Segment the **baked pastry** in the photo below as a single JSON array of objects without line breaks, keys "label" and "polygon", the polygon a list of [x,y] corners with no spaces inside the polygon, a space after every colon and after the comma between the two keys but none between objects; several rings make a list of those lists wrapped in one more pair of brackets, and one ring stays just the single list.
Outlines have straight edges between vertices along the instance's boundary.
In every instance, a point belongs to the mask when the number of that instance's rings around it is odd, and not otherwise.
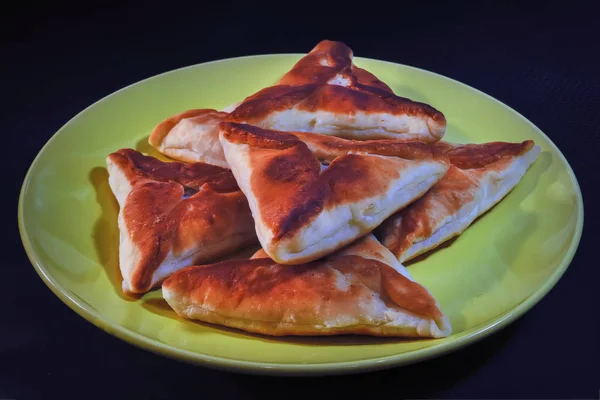
[{"label": "baked pastry", "polygon": [[389,218],[377,229],[376,234],[383,244],[402,262],[409,260],[430,250],[465,231],[476,218],[480,216],[504,198],[519,182],[540,153],[540,148],[529,140],[521,143],[494,142],[481,144],[458,145],[441,142],[435,144],[448,158],[452,164],[443,178],[421,198]]},{"label": "baked pastry", "polygon": [[286,131],[304,131],[356,139],[374,139],[389,138],[410,141],[436,142],[443,137],[446,127],[446,119],[442,113],[429,105],[395,95],[390,88],[371,73],[354,65],[352,50],[341,42],[323,41],[304,57],[274,86],[266,88],[245,99],[225,120],[232,122],[245,123],[271,129]]},{"label": "baked pastry", "polygon": [[449,165],[445,159],[429,158],[410,160],[397,157],[363,153],[350,153],[334,158],[327,167],[320,163],[305,143],[290,133],[263,129],[249,125],[220,123],[220,139],[226,159],[239,186],[248,200],[255,223],[256,232],[262,247],[273,260],[281,264],[296,264],[309,262],[331,253],[370,232],[389,216],[421,196],[444,175]]},{"label": "baked pastry", "polygon": [[161,153],[176,160],[187,162],[201,162],[221,167],[228,168],[218,137],[218,123],[222,121],[228,116],[227,112],[219,111],[212,109],[193,109],[175,115],[168,118],[157,125],[150,134],[148,142]]},{"label": "baked pastry", "polygon": [[308,53],[297,62],[277,83],[277,85],[297,86],[318,83],[326,83],[332,79],[338,74],[346,72],[354,75],[359,83],[363,85],[373,87],[392,93],[392,89],[388,85],[381,81],[373,74],[353,64],[353,51],[346,45],[342,42],[336,41],[324,40],[319,43]]},{"label": "baked pastry", "polygon": [[252,216],[246,199],[238,187],[230,170],[202,163],[163,162],[130,149],[122,149],[109,155],[106,160],[109,174],[109,184],[119,204],[118,226],[120,230],[119,261],[123,279],[122,290],[127,294],[143,293],[155,288],[169,275],[177,270],[195,263],[206,262],[249,244],[257,243]]},{"label": "baked pastry", "polygon": [[227,163],[219,146],[217,124],[224,120],[255,125],[263,128],[290,131],[310,132],[361,140],[386,138],[407,141],[435,142],[444,136],[446,121],[444,115],[430,106],[396,96],[388,86],[371,73],[354,65],[352,51],[345,43],[325,40],[319,43],[273,86],[265,89],[221,111],[210,109],[189,110],[168,118],[156,126],[149,138],[149,143],[161,153],[180,161],[208,163],[226,168]]},{"label": "baked pastry", "polygon": [[296,335],[313,336],[351,334],[436,338],[448,336],[452,330],[450,321],[443,313],[431,293],[423,286],[413,280],[408,272],[370,233],[341,251],[314,262],[295,266],[279,265],[261,252],[249,260],[224,261],[210,265],[188,267],[172,275],[162,285],[163,297],[176,313],[182,317],[271,336]]}]

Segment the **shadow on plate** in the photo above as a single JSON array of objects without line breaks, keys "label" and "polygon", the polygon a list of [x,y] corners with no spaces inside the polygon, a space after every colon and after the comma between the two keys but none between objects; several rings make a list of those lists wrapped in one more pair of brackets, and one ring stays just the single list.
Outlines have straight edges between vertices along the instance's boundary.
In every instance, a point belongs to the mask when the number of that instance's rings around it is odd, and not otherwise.
[{"label": "shadow on plate", "polygon": [[155,298],[144,299],[141,304],[146,309],[152,312],[161,316],[171,318],[177,320],[182,320],[168,304],[162,297],[153,297]]},{"label": "shadow on plate", "polygon": [[456,236],[443,243],[437,247],[418,256],[402,263],[407,268],[416,263],[421,262],[425,260],[429,257],[435,253],[440,251],[444,251],[444,249],[448,248],[459,238]]},{"label": "shadow on plate", "polygon": [[[392,83],[394,92],[397,96],[409,99],[413,101],[421,102],[427,104],[431,104],[430,99],[421,92],[412,87],[404,85],[397,85]],[[434,107],[436,105],[431,105]]]},{"label": "shadow on plate", "polygon": [[[541,176],[550,167],[552,157],[549,152],[541,152],[536,161],[530,168],[519,183],[498,203],[473,221],[470,227],[474,226],[485,218],[489,214],[494,212],[495,208],[504,202],[509,200],[521,204],[534,191]],[[537,215],[517,208],[511,214],[510,218],[512,222],[504,226],[508,227],[498,233],[502,247],[515,249],[521,247],[525,240],[537,225]],[[505,251],[498,252],[504,257],[506,265],[511,265],[514,258],[518,252],[512,251],[508,257]]]},{"label": "shadow on plate", "polygon": [[148,143],[148,136],[145,136],[137,142],[134,149],[144,154],[158,159],[162,161],[175,161],[164,155],[157,150]]},{"label": "shadow on plate", "polygon": [[93,235],[96,252],[110,282],[118,296],[127,301],[136,301],[136,297],[125,295],[122,291],[122,277],[119,266],[119,230],[117,222],[118,218],[119,208],[118,204],[110,188],[108,181],[108,172],[106,168],[100,167],[95,167],[90,171],[89,178],[96,191],[96,200],[102,209],[101,214],[94,226]]},{"label": "shadow on plate", "polygon": [[[518,204],[523,201],[535,190],[536,184],[542,174],[548,169],[551,164],[551,155],[547,152],[542,152],[536,161],[531,167],[516,187],[504,197],[501,201],[478,217],[473,221],[467,229],[468,231],[480,221],[486,218],[487,215],[493,212],[496,207],[509,198],[515,200]],[[403,263],[404,266],[409,267],[409,266],[425,260],[434,253],[438,252],[450,247],[459,239],[461,234],[448,240],[437,247],[431,250]],[[512,235],[511,240],[512,243],[520,243],[516,240],[521,240],[533,229],[532,225],[525,222],[519,222],[517,226],[527,226],[527,233],[520,232],[524,229],[519,229],[520,234]],[[533,216],[524,216],[531,222]]]}]

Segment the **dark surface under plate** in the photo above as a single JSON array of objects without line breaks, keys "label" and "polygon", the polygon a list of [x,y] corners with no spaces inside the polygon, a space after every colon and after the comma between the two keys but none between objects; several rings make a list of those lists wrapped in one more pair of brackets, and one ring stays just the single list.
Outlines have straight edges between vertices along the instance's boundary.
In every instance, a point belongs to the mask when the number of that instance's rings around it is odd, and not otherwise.
[{"label": "dark surface under plate", "polygon": [[[368,8],[339,3],[330,9],[311,8],[306,4],[279,4],[277,16],[269,14],[274,8],[259,10],[254,2],[240,8],[227,2],[218,10],[198,1],[195,7],[164,2],[157,6],[124,1],[92,6],[87,2],[12,5],[0,13],[1,75],[0,118],[4,141],[5,221],[2,262],[3,279],[0,313],[0,399],[75,398],[257,398],[290,396],[344,398],[352,394],[371,397],[416,398],[598,398],[600,387],[598,360],[598,260],[594,247],[598,237],[598,166],[600,143],[600,91],[597,14],[578,3],[508,2],[437,3],[400,2],[391,7],[369,2]],[[140,80],[176,68],[217,59],[264,53],[305,53],[322,39],[345,41],[358,56],[382,59],[430,70],[473,86],[509,105],[537,125],[555,142],[570,162],[582,188],[586,209],[584,232],[578,252],[563,278],[544,300],[513,325],[472,346],[443,357],[407,367],[360,375],[323,378],[277,378],[239,375],[199,368],[151,354],[114,338],[78,316],[53,295],[35,273],[20,243],[16,214],[19,189],[31,161],[51,135],[78,112],[112,92]]]}]

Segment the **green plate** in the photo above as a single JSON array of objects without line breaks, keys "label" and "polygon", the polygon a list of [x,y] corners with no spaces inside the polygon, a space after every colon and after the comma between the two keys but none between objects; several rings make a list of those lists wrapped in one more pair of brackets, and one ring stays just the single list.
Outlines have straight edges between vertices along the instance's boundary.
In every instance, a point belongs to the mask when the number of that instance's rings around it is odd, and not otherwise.
[{"label": "green plate", "polygon": [[508,325],[536,304],[558,281],[571,261],[579,242],[583,224],[583,202],[576,179],[566,159],[544,133],[519,114],[496,100],[468,86],[436,74],[406,66],[371,59],[355,58],[356,64],[373,72],[399,95],[431,104],[446,115],[448,122],[446,140],[459,142],[518,141],[533,139],[542,149],[540,156],[515,189],[500,203],[449,245],[439,249],[426,258],[408,266],[414,277],[432,291],[452,323],[454,331],[450,337],[436,340],[385,339],[351,336],[323,338],[278,338],[247,334],[243,332],[180,319],[162,299],[160,291],[154,291],[137,300],[122,297],[118,261],[117,205],[108,186],[105,156],[125,146],[148,152],[147,137],[154,126],[166,117],[190,108],[222,108],[272,84],[303,55],[286,54],[236,58],[187,67],[148,79],[123,89],[97,102],[73,118],[52,137],[37,156],[25,178],[20,197],[18,216],[22,241],[34,268],[53,292],[72,309],[97,326],[130,343],[163,355],[210,367],[265,374],[326,374],[358,372],[408,364],[456,350]]}]

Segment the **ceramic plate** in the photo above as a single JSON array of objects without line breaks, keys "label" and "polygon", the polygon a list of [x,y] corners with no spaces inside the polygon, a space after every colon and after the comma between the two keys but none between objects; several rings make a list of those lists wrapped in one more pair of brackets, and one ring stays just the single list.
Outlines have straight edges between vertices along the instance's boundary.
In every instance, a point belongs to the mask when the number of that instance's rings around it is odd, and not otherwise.
[{"label": "ceramic plate", "polygon": [[472,88],[431,72],[372,59],[354,58],[357,65],[374,73],[401,96],[431,104],[447,116],[448,128],[445,140],[459,142],[514,141],[533,139],[543,151],[517,187],[500,203],[471,226],[463,235],[421,260],[407,265],[415,279],[429,288],[451,320],[454,331],[450,337],[436,340],[383,339],[353,336],[322,338],[278,338],[262,336],[180,319],[163,300],[159,290],[133,301],[120,294],[121,280],[118,264],[118,207],[108,186],[105,156],[119,148],[130,147],[148,153],[147,137],[155,125],[166,117],[191,108],[222,108],[276,82],[302,55],[288,54],[235,58],[183,68],[139,82],[102,99],[73,118],[52,137],[33,162],[22,187],[18,213],[21,236],[28,255],[36,271],[53,292],[71,308],[97,326],[122,339],[156,353],[210,367],[265,374],[324,374],[357,372],[408,364],[437,356],[469,344],[509,324],[532,307],[556,284],[570,263],[579,242],[583,223],[583,204],[577,181],[566,159],[544,133],[511,108]]}]

